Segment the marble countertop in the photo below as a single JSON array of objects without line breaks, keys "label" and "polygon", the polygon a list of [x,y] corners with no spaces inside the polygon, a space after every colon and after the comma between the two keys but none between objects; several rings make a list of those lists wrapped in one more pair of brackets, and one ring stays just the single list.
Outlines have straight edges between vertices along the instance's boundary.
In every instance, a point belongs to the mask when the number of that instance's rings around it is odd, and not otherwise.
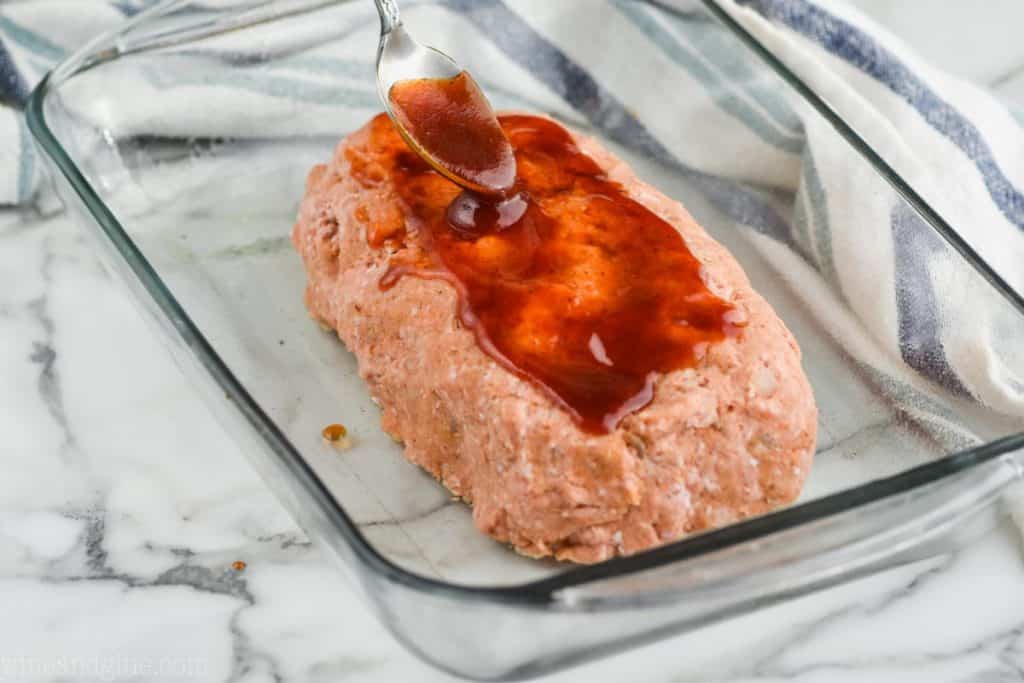
[{"label": "marble countertop", "polygon": [[[394,641],[276,503],[186,383],[119,286],[103,273],[78,228],[66,216],[33,210],[0,210],[0,515],[0,680],[279,681],[452,681],[423,665]],[[1003,681],[1024,679],[1024,557],[1018,532],[1007,522],[955,553],[896,570],[543,679],[561,683],[573,681]],[[997,32],[1020,27],[1024,12],[1017,0],[992,1],[991,36],[971,40],[980,48],[963,60],[948,48],[955,38],[920,20],[921,2],[857,1],[941,63],[1024,104],[1024,44]]]}]

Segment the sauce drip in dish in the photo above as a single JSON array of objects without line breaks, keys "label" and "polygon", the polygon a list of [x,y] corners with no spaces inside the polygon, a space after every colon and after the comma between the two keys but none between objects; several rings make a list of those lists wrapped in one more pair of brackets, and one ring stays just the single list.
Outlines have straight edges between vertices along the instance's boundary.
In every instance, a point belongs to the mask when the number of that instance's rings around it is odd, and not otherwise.
[{"label": "sauce drip in dish", "polygon": [[711,344],[737,333],[743,322],[731,304],[713,294],[703,282],[701,265],[675,228],[634,200],[577,146],[566,129],[547,119],[522,115],[504,115],[499,120],[516,154],[519,177],[507,197],[487,197],[464,191],[434,171],[405,146],[392,123],[382,115],[371,124],[374,159],[350,158],[353,173],[362,183],[375,184],[387,173],[407,210],[403,227],[366,225],[370,244],[398,249],[379,286],[389,290],[404,276],[445,279],[458,290],[460,322],[474,333],[480,347],[504,367],[539,386],[588,433],[607,433],[625,416],[650,403],[657,375],[696,364]]},{"label": "sauce drip in dish", "polygon": [[485,96],[468,73],[463,72],[451,79],[415,79],[400,81],[393,85],[388,96],[395,116],[411,137],[410,145],[419,145],[454,180],[482,193],[502,195],[512,188],[516,178],[516,163],[512,148]]}]

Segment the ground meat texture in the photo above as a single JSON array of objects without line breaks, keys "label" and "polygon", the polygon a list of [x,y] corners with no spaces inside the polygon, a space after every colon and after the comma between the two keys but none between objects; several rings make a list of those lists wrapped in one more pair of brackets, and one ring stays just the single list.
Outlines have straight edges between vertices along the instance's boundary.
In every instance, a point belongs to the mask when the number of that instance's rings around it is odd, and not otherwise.
[{"label": "ground meat texture", "polygon": [[379,283],[404,246],[393,237],[416,232],[407,222],[409,212],[384,168],[375,168],[374,126],[390,125],[378,118],[341,142],[331,162],[312,169],[292,237],[309,275],[305,301],[313,317],[333,329],[357,358],[361,374],[382,410],[382,428],[405,445],[405,455],[473,506],[475,524],[484,532],[526,554],[590,563],[650,548],[701,530],[760,514],[795,500],[807,475],[815,445],[817,412],[793,336],[748,281],[739,264],[695,222],[681,205],[638,180],[630,169],[590,139],[576,136],[576,143],[634,198],[677,229],[702,266],[707,288],[733,305],[745,324],[743,333],[711,345],[695,366],[659,376],[652,403],[623,419],[609,434],[586,433],[538,387],[506,370],[481,350],[472,332],[462,327],[456,314],[457,293],[447,281],[404,277],[385,292]]}]

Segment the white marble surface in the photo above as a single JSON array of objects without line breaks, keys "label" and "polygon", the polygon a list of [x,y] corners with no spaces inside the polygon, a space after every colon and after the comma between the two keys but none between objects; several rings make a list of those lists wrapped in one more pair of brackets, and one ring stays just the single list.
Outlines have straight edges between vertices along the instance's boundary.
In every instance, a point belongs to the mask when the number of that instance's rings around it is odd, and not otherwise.
[{"label": "white marble surface", "polygon": [[[442,681],[448,678],[425,667],[395,643],[278,506],[192,392],[119,287],[98,266],[75,226],[64,216],[0,210],[0,543],[0,681],[70,680],[333,681]],[[1024,679],[1024,567],[1017,533],[1007,523],[956,554],[878,576],[550,677],[550,681],[1004,681]],[[922,9],[955,3],[858,1],[938,59],[1024,103],[1024,54],[1019,43],[1004,36],[1011,13],[1024,26],[1024,8],[1014,0],[990,3],[1002,20],[971,28],[975,48],[990,52],[961,60],[940,29],[918,21]]]}]

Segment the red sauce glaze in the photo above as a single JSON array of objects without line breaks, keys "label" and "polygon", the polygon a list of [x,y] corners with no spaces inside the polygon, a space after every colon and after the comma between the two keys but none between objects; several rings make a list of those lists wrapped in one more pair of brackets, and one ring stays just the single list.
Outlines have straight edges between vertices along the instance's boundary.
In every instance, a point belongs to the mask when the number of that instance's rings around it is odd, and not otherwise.
[{"label": "red sauce glaze", "polygon": [[[460,297],[458,314],[463,325],[473,331],[481,348],[507,369],[541,387],[589,433],[607,433],[625,416],[647,405],[653,399],[654,381],[661,374],[696,364],[710,345],[738,332],[743,323],[731,304],[713,294],[703,282],[701,265],[675,228],[629,197],[621,186],[609,179],[595,161],[581,152],[566,129],[547,119],[510,114],[499,118],[516,154],[519,172],[513,195],[508,198],[486,198],[466,192],[436,173],[403,144],[393,125],[383,116],[373,121],[371,146],[378,175],[383,166],[405,206],[404,229],[379,230],[379,226],[367,226],[371,242],[400,249],[379,286],[386,291],[404,276],[445,279],[455,285]],[[368,164],[352,164],[357,179]]]},{"label": "red sauce glaze", "polygon": [[484,194],[505,194],[513,185],[516,178],[516,163],[512,148],[485,96],[467,72],[450,79],[417,79],[401,81],[393,85],[388,95],[392,109],[398,120],[419,147],[459,183]]}]

